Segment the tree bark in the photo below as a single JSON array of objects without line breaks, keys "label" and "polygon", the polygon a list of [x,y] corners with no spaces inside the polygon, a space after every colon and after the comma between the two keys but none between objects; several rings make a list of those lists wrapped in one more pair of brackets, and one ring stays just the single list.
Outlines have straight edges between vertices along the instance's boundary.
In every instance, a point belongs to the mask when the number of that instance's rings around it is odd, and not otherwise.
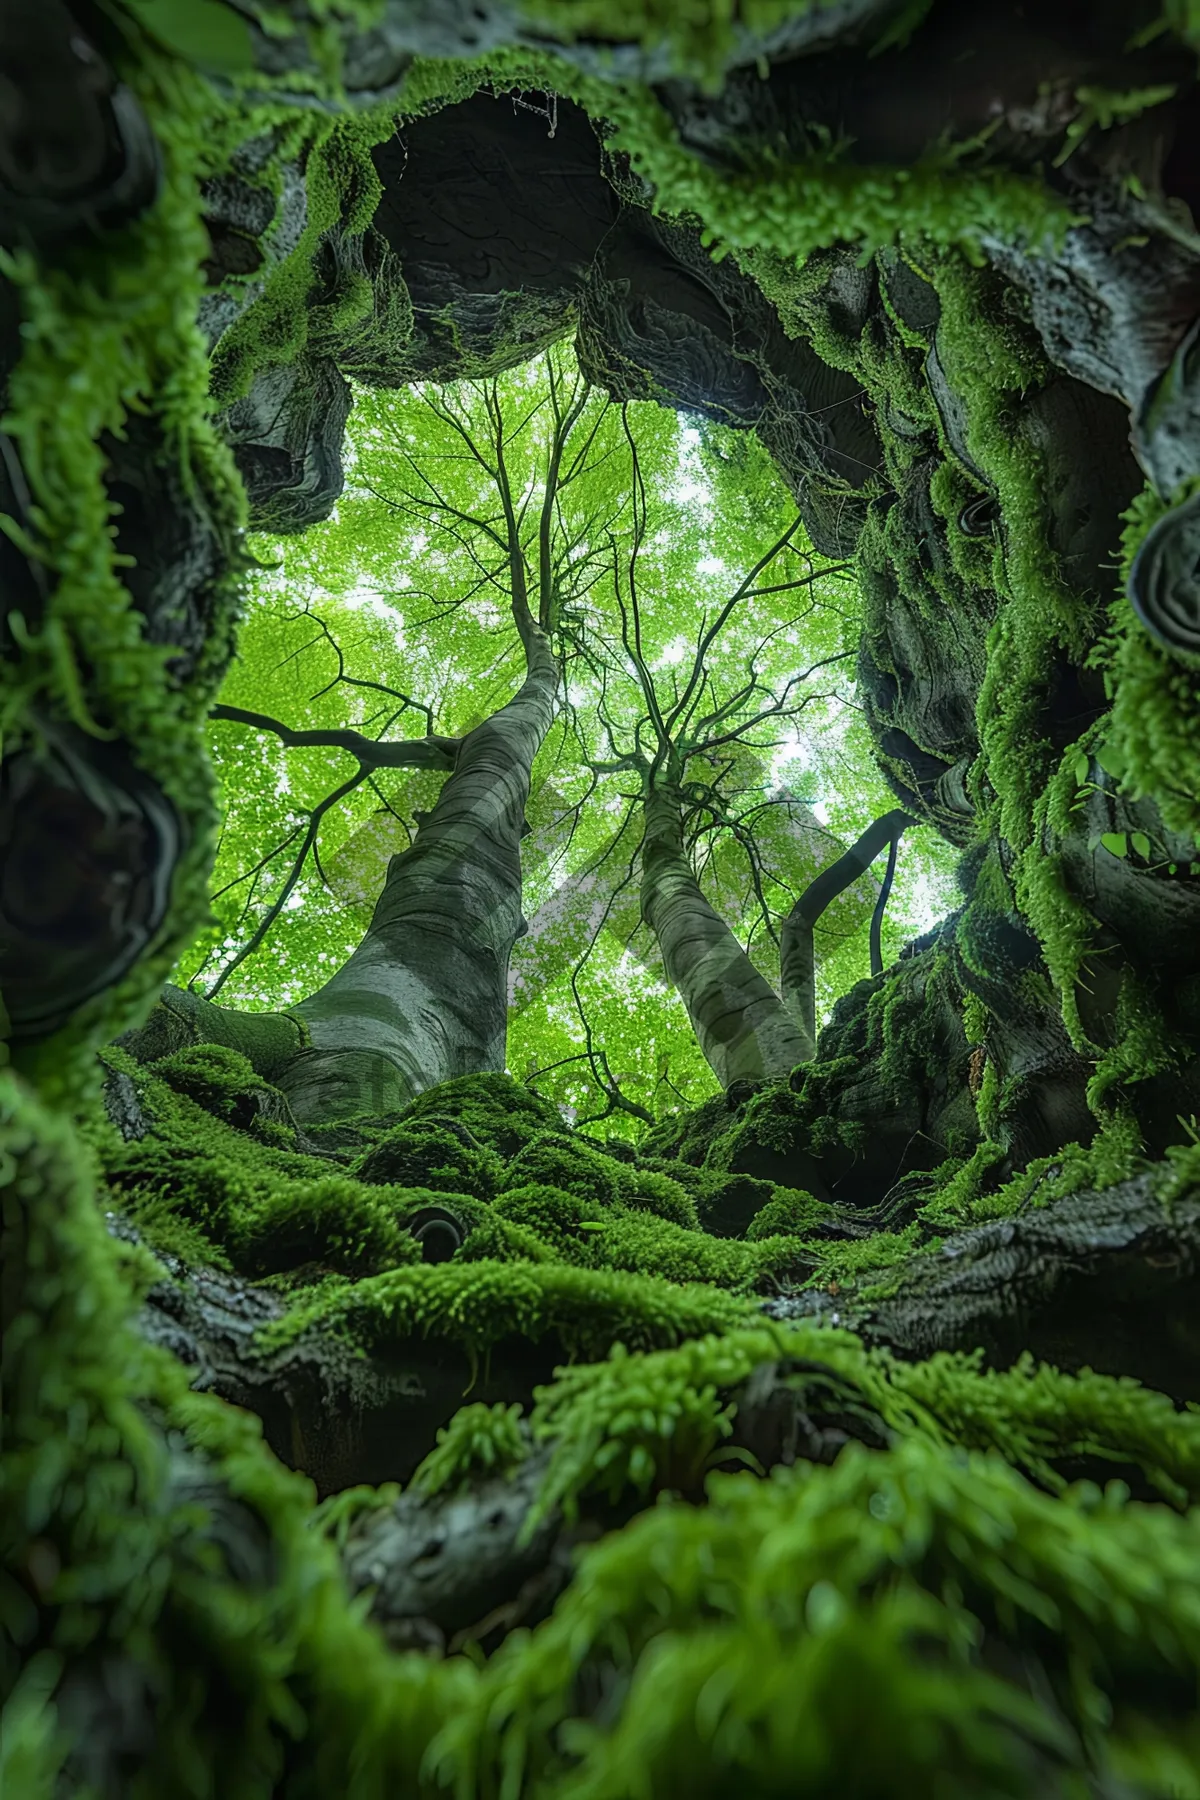
[{"label": "tree bark", "polygon": [[878,948],[879,926],[894,871],[894,856],[900,833],[915,820],[901,809],[895,809],[874,822],[844,854],[810,884],[793,907],[782,929],[780,948],[781,993],[784,1006],[809,1046],[805,1061],[814,1055],[816,1040],[815,987],[815,962],[813,928],[829,904],[867,869],[887,844],[893,848],[888,873],[872,923],[872,976],[880,973],[883,967]]},{"label": "tree bark", "polygon": [[121,1041],[125,1048],[146,1062],[188,1043],[220,1042],[245,1054],[257,1072],[283,1090],[300,1125],[396,1111],[424,1089],[459,1075],[505,1068],[508,963],[513,943],[522,931],[520,841],[533,761],[552,720],[559,671],[545,634],[527,620],[520,624],[528,672],[515,698],[463,739],[451,774],[408,850],[393,858],[370,925],[357,950],[322,988],[284,1013],[251,1014],[224,1008],[195,995],[169,988],[147,1024]]},{"label": "tree bark", "polygon": [[683,844],[682,805],[678,774],[670,770],[665,776],[649,776],[645,799],[641,897],[643,917],[656,936],[669,975],[685,1005],[703,1053],[724,1088],[739,1080],[784,1079],[798,1063],[812,1057],[813,1043],[800,1031],[767,981],[756,970],[730,930],[703,895]]}]

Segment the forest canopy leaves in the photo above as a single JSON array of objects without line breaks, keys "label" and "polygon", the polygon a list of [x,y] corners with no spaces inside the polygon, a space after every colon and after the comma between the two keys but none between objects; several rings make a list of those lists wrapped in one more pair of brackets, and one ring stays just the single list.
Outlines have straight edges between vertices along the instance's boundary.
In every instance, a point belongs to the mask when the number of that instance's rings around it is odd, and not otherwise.
[{"label": "forest canopy leaves", "polygon": [[[853,688],[859,609],[851,570],[817,556],[796,526],[795,506],[756,438],[644,402],[621,407],[585,386],[572,355],[561,347],[490,382],[356,392],[347,441],[347,487],[330,520],[295,538],[259,539],[238,654],[219,701],[299,731],[353,730],[386,743],[461,736],[503,704],[520,686],[524,659],[512,616],[513,569],[504,548],[505,499],[495,475],[502,461],[532,606],[549,615],[563,670],[560,713],[535,766],[523,849],[525,934],[517,943],[510,974],[509,1069],[584,1118],[599,1110],[589,1043],[629,1099],[652,1112],[702,1099],[715,1085],[638,908],[639,786],[628,759],[648,748],[648,704],[637,660],[664,710],[693,695],[685,720],[707,718],[715,749],[688,762],[691,853],[706,894],[770,982],[778,982],[778,926],[801,890],[895,800],[876,769]],[[364,935],[391,856],[406,848],[446,777],[437,767],[371,769],[327,810],[328,798],[357,774],[354,757],[332,746],[289,746],[268,730],[214,718],[209,739],[223,794],[223,822],[212,884],[213,924],[182,961],[175,979],[232,1006],[287,1007],[322,985]],[[931,832],[908,833],[884,932],[884,960],[953,905],[952,854]],[[874,869],[831,905],[816,930],[818,1018],[869,969],[868,927],[882,872]],[[547,503],[554,405],[576,413]],[[741,582],[748,591],[698,658],[697,647]],[[245,952],[277,908],[259,947]]]}]

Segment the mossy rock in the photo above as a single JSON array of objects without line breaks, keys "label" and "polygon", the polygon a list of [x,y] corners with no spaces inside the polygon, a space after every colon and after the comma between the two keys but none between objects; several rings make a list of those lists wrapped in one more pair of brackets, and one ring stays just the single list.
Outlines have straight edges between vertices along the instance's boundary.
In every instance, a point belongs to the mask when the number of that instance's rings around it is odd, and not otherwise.
[{"label": "mossy rock", "polygon": [[709,1176],[703,1169],[693,1164],[664,1157],[643,1157],[639,1164],[638,1175],[650,1172],[664,1175],[678,1184],[694,1201],[704,1193]]},{"label": "mossy rock", "polygon": [[501,1215],[497,1209],[489,1209],[488,1214],[470,1233],[452,1259],[454,1263],[476,1263],[482,1261],[496,1261],[504,1263],[524,1262],[542,1264],[560,1261],[561,1257],[555,1245],[533,1228]]},{"label": "mossy rock", "polygon": [[712,1144],[730,1125],[730,1109],[725,1095],[717,1095],[704,1102],[698,1107],[664,1119],[649,1132],[641,1144],[643,1161],[679,1161],[697,1168],[704,1164]]},{"label": "mossy rock", "polygon": [[721,1133],[710,1141],[705,1168],[723,1174],[750,1176],[773,1184],[800,1188],[822,1198],[827,1198],[826,1181],[812,1148],[811,1111],[807,1093],[799,1095],[787,1084],[774,1084],[753,1094]]},{"label": "mossy rock", "polygon": [[285,1096],[261,1078],[244,1055],[221,1044],[205,1044],[180,1049],[152,1064],[150,1072],[181,1096],[191,1100],[216,1117],[241,1130],[269,1128],[263,1134],[266,1140],[288,1145],[295,1142],[296,1128]]},{"label": "mossy rock", "polygon": [[459,1119],[430,1117],[404,1124],[387,1133],[351,1167],[362,1182],[427,1188],[436,1192],[464,1192],[484,1201],[493,1197],[504,1175],[503,1164],[495,1152],[485,1147]]},{"label": "mossy rock", "polygon": [[450,1120],[460,1121],[480,1143],[505,1159],[514,1157],[533,1139],[547,1131],[562,1132],[563,1120],[558,1107],[505,1074],[487,1072],[446,1081],[416,1097],[398,1116],[397,1126],[412,1126],[435,1115],[440,1125]]},{"label": "mossy rock", "polygon": [[673,1224],[692,1230],[700,1228],[696,1200],[681,1182],[664,1171],[636,1166],[622,1170],[620,1195],[624,1204],[632,1209],[653,1214]]},{"label": "mossy rock", "polygon": [[242,1156],[202,1151],[149,1139],[127,1147],[106,1178],[115,1204],[135,1222],[152,1248],[181,1251],[191,1260],[209,1244],[214,1254],[200,1254],[197,1260],[220,1262],[251,1278],[282,1273],[313,1263],[345,1275],[361,1276],[420,1259],[420,1251],[406,1231],[394,1198],[341,1172],[334,1174],[317,1164],[312,1174],[286,1175],[259,1160],[261,1153]]},{"label": "mossy rock", "polygon": [[582,1228],[594,1220],[596,1209],[578,1195],[548,1183],[530,1182],[505,1191],[496,1200],[493,1210],[502,1220],[533,1234],[569,1261],[579,1261],[588,1233]]},{"label": "mossy rock", "polygon": [[711,1175],[704,1191],[697,1204],[700,1226],[711,1235],[724,1238],[742,1238],[754,1220],[775,1198],[776,1186],[768,1180],[744,1175]]},{"label": "mossy rock", "polygon": [[528,1144],[510,1163],[501,1185],[504,1192],[532,1184],[549,1185],[574,1195],[591,1208],[611,1208],[621,1200],[624,1166],[560,1131],[541,1135]]},{"label": "mossy rock", "polygon": [[271,1188],[232,1220],[225,1240],[235,1268],[251,1277],[278,1274],[311,1262],[350,1276],[369,1275],[400,1264],[421,1262],[421,1248],[404,1229],[384,1196],[371,1193],[360,1183],[341,1175],[310,1182],[290,1181]]},{"label": "mossy rock", "polygon": [[814,1229],[823,1225],[829,1215],[828,1207],[803,1190],[777,1187],[773,1197],[756,1213],[745,1229],[744,1235],[748,1241],[760,1241],[776,1236],[791,1236],[804,1237]]}]

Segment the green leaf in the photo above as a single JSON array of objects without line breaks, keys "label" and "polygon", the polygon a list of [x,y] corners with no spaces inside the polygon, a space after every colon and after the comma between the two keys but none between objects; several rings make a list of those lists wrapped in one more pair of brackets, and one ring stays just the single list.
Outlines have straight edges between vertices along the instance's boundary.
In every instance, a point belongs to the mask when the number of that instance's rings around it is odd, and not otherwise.
[{"label": "green leaf", "polygon": [[1125,857],[1127,853],[1127,837],[1125,833],[1110,833],[1102,833],[1100,841],[1103,847],[1113,855],[1119,857]]},{"label": "green leaf", "polygon": [[238,73],[254,67],[253,42],[247,21],[218,0],[127,0],[127,4],[145,27],[166,47],[184,60],[205,70],[226,74]]},{"label": "green leaf", "polygon": [[1133,850],[1144,860],[1149,861],[1151,856],[1151,845],[1148,837],[1144,832],[1136,831],[1131,834],[1130,840]]},{"label": "green leaf", "polygon": [[1090,759],[1085,753],[1081,753],[1075,758],[1074,772],[1077,785],[1082,786],[1087,779],[1090,766]]},{"label": "green leaf", "polygon": [[1115,750],[1108,746],[1104,746],[1095,752],[1095,760],[1103,771],[1118,780],[1123,776],[1125,766],[1123,760]]}]

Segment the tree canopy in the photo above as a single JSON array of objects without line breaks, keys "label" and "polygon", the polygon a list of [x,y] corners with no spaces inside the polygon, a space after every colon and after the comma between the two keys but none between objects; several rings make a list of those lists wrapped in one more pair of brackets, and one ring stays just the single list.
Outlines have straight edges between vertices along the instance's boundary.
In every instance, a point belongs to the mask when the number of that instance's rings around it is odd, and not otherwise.
[{"label": "tree canopy", "polygon": [[[222,789],[222,823],[212,886],[214,923],[183,960],[176,979],[228,1006],[287,1007],[343,962],[364,931],[391,857],[408,844],[447,776],[446,756],[394,768],[390,746],[415,759],[430,738],[460,740],[519,686],[522,647],[512,623],[511,524],[524,580],[549,619],[561,671],[558,716],[536,762],[521,854],[526,934],[516,942],[510,973],[508,1068],[584,1118],[613,1091],[646,1114],[698,1101],[715,1085],[639,905],[642,785],[634,763],[655,750],[652,710],[698,746],[686,759],[687,846],[705,892],[767,981],[778,982],[780,924],[801,891],[895,801],[879,773],[853,692],[860,609],[851,567],[814,551],[772,461],[753,436],[648,401],[617,404],[586,382],[564,345],[487,381],[356,391],[347,488],[330,520],[297,537],[252,540],[257,563],[236,658],[208,734]],[[840,893],[816,926],[819,1016],[869,968],[868,934],[881,868]],[[953,904],[951,852],[929,832],[908,835],[883,932],[887,956]],[[359,761],[331,735],[350,729],[376,746]],[[618,1106],[627,1130],[638,1115]]]}]

